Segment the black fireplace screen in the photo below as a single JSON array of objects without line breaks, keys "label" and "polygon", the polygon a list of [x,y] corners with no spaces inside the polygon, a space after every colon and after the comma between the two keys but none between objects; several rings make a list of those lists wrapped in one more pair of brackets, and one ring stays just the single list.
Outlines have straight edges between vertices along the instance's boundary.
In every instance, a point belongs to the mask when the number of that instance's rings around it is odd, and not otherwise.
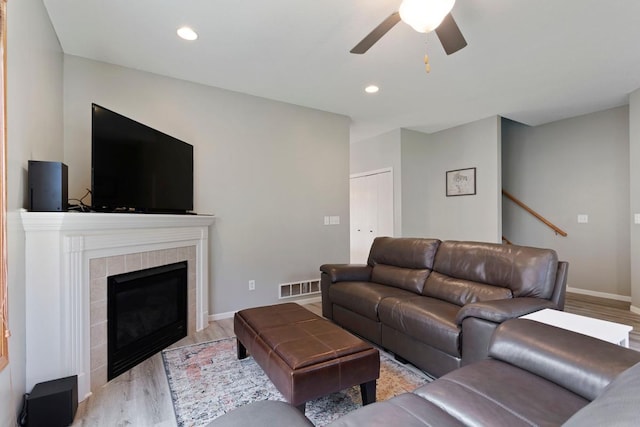
[{"label": "black fireplace screen", "polygon": [[187,335],[187,261],[176,263],[108,277],[108,298],[107,302],[108,316],[108,380],[112,379],[146,359],[157,352]]}]

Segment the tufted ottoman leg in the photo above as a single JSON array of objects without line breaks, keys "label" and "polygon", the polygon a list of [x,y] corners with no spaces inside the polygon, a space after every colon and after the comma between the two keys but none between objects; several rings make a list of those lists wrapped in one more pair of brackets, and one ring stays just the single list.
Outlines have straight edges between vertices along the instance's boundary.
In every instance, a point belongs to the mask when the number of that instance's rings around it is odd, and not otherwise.
[{"label": "tufted ottoman leg", "polygon": [[367,382],[360,385],[361,394],[363,406],[364,405],[376,402],[376,379],[371,381]]},{"label": "tufted ottoman leg", "polygon": [[247,357],[247,351],[245,347],[240,341],[240,340],[236,338],[237,348],[237,357],[240,361],[241,360]]}]

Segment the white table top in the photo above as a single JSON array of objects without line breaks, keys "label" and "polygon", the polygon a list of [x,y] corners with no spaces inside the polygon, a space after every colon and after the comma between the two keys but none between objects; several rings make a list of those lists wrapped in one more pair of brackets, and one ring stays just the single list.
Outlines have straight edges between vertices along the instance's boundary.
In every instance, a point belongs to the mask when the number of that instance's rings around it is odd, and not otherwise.
[{"label": "white table top", "polygon": [[569,330],[616,344],[627,338],[629,332],[633,329],[631,326],[584,316],[574,314],[552,309],[544,309],[520,317],[536,321]]}]

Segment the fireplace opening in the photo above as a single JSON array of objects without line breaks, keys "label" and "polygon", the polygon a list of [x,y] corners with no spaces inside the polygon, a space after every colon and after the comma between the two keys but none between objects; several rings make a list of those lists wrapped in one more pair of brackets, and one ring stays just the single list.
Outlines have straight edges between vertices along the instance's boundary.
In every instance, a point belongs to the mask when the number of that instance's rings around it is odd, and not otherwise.
[{"label": "fireplace opening", "polygon": [[108,380],[113,379],[164,348],[187,335],[187,261],[107,277],[107,345],[108,349],[107,374]]}]

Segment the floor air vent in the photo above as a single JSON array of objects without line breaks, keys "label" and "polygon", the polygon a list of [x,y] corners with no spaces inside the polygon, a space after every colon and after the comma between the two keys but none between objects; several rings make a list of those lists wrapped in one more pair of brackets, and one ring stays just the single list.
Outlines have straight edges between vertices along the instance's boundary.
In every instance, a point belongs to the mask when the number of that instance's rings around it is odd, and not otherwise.
[{"label": "floor air vent", "polygon": [[297,282],[285,283],[279,285],[279,298],[281,299],[302,296],[311,295],[320,293],[320,280],[318,279],[316,280],[310,280]]}]

